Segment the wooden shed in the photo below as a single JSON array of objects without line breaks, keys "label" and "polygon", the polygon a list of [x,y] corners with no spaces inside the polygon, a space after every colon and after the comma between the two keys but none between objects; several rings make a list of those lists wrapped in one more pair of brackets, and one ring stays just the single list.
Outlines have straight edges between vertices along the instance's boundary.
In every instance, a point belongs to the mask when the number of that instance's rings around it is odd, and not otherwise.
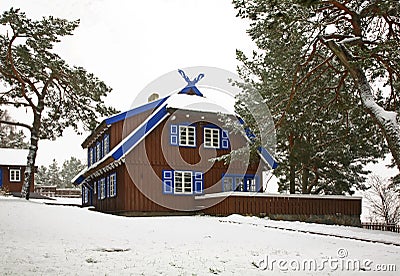
[{"label": "wooden shed", "polygon": [[[7,192],[21,192],[22,187],[24,179],[24,174],[27,162],[28,150],[20,149],[0,148],[0,188]],[[34,179],[32,176],[32,182],[30,187],[30,191],[33,192],[34,190]]]}]

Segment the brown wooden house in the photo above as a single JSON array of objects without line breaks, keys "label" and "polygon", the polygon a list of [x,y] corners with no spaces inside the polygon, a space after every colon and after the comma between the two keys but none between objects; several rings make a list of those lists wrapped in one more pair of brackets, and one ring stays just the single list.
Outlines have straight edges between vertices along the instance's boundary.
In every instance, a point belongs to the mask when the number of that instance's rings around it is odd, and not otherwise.
[{"label": "brown wooden house", "polygon": [[[287,214],[295,213],[296,204],[306,210],[301,214],[310,217],[314,212],[311,205],[321,201],[294,200],[293,196],[271,197],[262,192],[262,170],[273,169],[278,165],[266,149],[259,148],[259,158],[249,164],[240,160],[232,161],[228,164],[210,159],[231,153],[231,150],[240,148],[250,142],[249,138],[230,131],[220,122],[218,112],[224,113],[237,121],[234,111],[222,110],[212,99],[212,94],[203,94],[192,82],[178,93],[156,100],[104,120],[82,144],[87,151],[88,167],[73,179],[74,184],[82,186],[82,206],[93,206],[98,211],[121,214],[138,214],[182,212],[197,212],[216,215],[225,215],[234,213],[260,215]],[[342,215],[359,218],[361,210],[361,199],[337,198],[335,200],[345,200],[347,205],[328,205],[317,214]]]},{"label": "brown wooden house", "polygon": [[[22,187],[24,179],[24,174],[26,166],[27,158],[28,154],[28,150],[18,149],[0,148],[0,189],[1,189],[7,192],[21,192]],[[30,191],[33,192],[34,190],[34,180],[32,176],[32,182],[30,187]]]}]

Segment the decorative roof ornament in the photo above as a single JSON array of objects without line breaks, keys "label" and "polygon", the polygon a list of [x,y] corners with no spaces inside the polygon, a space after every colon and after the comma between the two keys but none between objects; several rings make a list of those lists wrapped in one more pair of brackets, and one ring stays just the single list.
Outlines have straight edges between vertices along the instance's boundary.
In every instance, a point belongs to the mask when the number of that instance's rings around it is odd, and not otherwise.
[{"label": "decorative roof ornament", "polygon": [[200,73],[197,77],[192,80],[187,76],[183,70],[179,69],[178,70],[179,73],[187,83],[186,87],[182,89],[179,93],[182,94],[189,94],[190,91],[196,95],[199,96],[203,97],[203,95],[198,89],[195,85],[204,77],[204,73]]}]

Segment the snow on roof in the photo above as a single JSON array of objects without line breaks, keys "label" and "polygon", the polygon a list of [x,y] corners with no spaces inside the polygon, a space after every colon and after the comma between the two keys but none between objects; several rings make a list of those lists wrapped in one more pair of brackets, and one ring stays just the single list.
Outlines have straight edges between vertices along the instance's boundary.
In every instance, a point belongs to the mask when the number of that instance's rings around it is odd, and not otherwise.
[{"label": "snow on roof", "polygon": [[0,148],[0,165],[22,166],[26,165],[29,150],[25,149],[16,149],[4,148]]},{"label": "snow on roof", "polygon": [[215,89],[202,87],[199,89],[204,96],[204,97],[199,96],[195,95],[179,94],[174,94],[170,96],[166,102],[168,108],[174,108],[187,110],[227,114],[234,115],[235,113],[234,107],[235,101],[234,97],[228,94]]}]

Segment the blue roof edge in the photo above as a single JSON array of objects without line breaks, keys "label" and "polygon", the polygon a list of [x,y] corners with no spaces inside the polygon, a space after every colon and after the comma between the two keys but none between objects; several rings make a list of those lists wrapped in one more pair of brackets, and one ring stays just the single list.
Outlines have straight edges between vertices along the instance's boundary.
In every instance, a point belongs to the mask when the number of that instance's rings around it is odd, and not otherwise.
[{"label": "blue roof edge", "polygon": [[274,158],[269,152],[268,150],[263,147],[258,147],[258,150],[261,155],[263,158],[268,164],[272,169],[276,169],[278,167],[278,163]]},{"label": "blue roof edge", "polygon": [[150,110],[158,108],[163,102],[169,98],[169,96],[157,100],[143,105],[124,112],[113,116],[106,119],[105,120],[106,125],[109,125],[125,119],[139,114]]}]

